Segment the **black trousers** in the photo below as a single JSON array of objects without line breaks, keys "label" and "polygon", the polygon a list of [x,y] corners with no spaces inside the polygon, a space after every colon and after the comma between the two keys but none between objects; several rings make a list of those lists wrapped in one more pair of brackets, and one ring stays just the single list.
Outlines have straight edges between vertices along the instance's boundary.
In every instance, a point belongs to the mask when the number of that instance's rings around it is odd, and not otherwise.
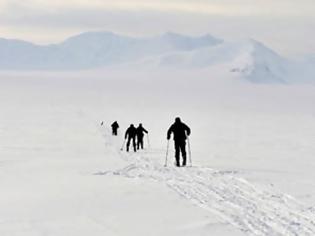
[{"label": "black trousers", "polygon": [[112,129],[112,134],[115,136],[117,136],[117,129]]},{"label": "black trousers", "polygon": [[179,166],[180,166],[180,152],[182,155],[182,160],[183,158],[182,165],[185,166],[186,164],[186,140],[184,139],[180,139],[182,140],[174,140],[175,146],[175,153],[176,165]]},{"label": "black trousers", "polygon": [[129,149],[129,148],[131,141],[134,149],[134,152],[136,152],[136,141],[135,137],[130,137],[132,138],[128,138],[127,143],[126,149],[128,153]]},{"label": "black trousers", "polygon": [[140,148],[143,149],[143,136],[138,136],[137,139],[137,148],[139,151]]}]

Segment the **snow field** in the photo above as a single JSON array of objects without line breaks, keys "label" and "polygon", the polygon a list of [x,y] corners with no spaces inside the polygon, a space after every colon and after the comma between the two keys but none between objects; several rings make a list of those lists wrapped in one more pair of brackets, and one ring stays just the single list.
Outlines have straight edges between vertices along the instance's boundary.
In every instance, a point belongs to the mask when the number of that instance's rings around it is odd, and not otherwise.
[{"label": "snow field", "polygon": [[[314,160],[314,91],[313,87],[293,86],[254,86],[226,77],[219,70],[177,73],[169,71],[123,71],[115,72],[106,70],[68,74],[31,74],[1,76],[0,83],[0,184],[2,191],[0,195],[0,235],[24,235],[122,235],[312,235],[314,231]],[[163,168],[166,144],[166,130],[178,114],[192,129],[191,144],[194,167],[185,169]],[[149,132],[152,149],[136,154],[125,155],[119,151],[123,140],[122,135],[129,124],[142,122]],[[114,140],[107,129],[113,120],[118,120],[120,125],[120,136]],[[169,161],[171,165],[173,155],[171,143]],[[99,125],[103,119],[105,127]]]}]

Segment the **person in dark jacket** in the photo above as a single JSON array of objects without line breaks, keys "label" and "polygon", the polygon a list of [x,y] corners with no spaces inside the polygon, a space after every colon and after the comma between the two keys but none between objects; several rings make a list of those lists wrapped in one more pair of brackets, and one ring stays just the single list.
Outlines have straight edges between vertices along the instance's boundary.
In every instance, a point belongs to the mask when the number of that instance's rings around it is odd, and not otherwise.
[{"label": "person in dark jacket", "polygon": [[144,133],[148,133],[148,131],[147,130],[143,128],[142,124],[140,123],[136,130],[137,142],[137,149],[139,150],[140,148],[143,149],[143,141]]},{"label": "person in dark jacket", "polygon": [[175,120],[175,123],[171,125],[167,132],[167,139],[169,140],[171,136],[173,133],[173,137],[175,146],[175,152],[176,166],[180,167],[180,153],[181,151],[183,162],[182,160],[182,165],[186,167],[186,142],[187,136],[189,136],[191,132],[190,128],[185,124],[181,122],[180,118],[178,116]]},{"label": "person in dark jacket", "polygon": [[111,126],[112,128],[112,135],[117,136],[118,132],[119,125],[116,120],[115,122],[113,122]]},{"label": "person in dark jacket", "polygon": [[126,148],[127,152],[129,152],[129,147],[132,140],[133,149],[134,147],[134,152],[136,152],[136,129],[132,123],[129,128],[126,130],[125,135],[125,139],[127,139],[128,137]]}]

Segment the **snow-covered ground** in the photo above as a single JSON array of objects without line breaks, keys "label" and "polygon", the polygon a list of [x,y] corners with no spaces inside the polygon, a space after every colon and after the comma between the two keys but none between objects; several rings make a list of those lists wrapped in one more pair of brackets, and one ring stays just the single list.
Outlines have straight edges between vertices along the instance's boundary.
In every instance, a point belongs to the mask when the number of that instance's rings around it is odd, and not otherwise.
[{"label": "snow-covered ground", "polygon": [[[249,235],[315,235],[315,157],[315,87],[296,85],[254,85],[231,77],[230,72],[216,68],[196,71],[154,70],[135,71],[103,70],[72,73],[2,73],[0,77],[0,104],[1,108],[0,125],[0,235],[11,236],[62,235],[66,236],[107,235]],[[177,115],[193,129],[190,139],[193,167],[173,168],[173,149],[171,144],[168,168],[163,167],[166,149],[166,131]],[[149,130],[150,148],[135,154],[119,151],[123,141],[123,133],[130,123],[141,123]],[[121,126],[118,138],[110,136],[109,126],[116,119]],[[102,120],[106,126],[99,126]]]}]

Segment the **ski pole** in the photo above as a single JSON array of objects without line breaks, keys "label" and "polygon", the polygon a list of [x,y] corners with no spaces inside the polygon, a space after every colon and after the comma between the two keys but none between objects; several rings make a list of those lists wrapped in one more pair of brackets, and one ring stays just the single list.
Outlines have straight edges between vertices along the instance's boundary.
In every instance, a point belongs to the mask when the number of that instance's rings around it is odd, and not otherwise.
[{"label": "ski pole", "polygon": [[123,151],[123,148],[125,144],[126,140],[125,138],[124,141],[120,150]]},{"label": "ski pole", "polygon": [[164,167],[167,167],[168,154],[169,148],[169,141],[168,139],[167,146],[166,155]]},{"label": "ski pole", "polygon": [[189,157],[190,165],[192,168],[192,161],[191,154],[190,141],[188,136],[187,139],[188,149]]},{"label": "ski pole", "polygon": [[146,136],[147,138],[147,143],[149,149],[150,147],[150,143],[149,136],[148,132]]}]

